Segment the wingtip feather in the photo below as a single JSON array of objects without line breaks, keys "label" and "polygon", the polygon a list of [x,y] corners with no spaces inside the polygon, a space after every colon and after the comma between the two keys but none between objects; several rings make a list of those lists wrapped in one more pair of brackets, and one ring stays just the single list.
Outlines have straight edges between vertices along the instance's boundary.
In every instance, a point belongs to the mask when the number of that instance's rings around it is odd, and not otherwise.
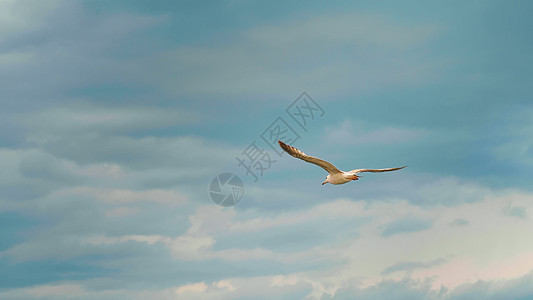
[{"label": "wingtip feather", "polygon": [[278,140],[278,144],[279,144],[281,148],[289,152],[291,151],[288,149],[292,148],[294,148],[286,144],[280,140]]}]

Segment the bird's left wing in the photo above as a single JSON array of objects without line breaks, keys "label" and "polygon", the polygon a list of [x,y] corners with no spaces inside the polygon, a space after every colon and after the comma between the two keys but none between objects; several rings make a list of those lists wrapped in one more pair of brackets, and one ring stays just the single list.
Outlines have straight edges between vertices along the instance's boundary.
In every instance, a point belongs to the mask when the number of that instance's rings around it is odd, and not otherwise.
[{"label": "bird's left wing", "polygon": [[288,145],[278,140],[278,142],[281,148],[292,156],[301,159],[305,161],[319,166],[328,172],[332,174],[337,173],[341,173],[341,171],[332,164],[328,162],[318,158],[311,156],[306,155],[305,153],[294,147]]}]

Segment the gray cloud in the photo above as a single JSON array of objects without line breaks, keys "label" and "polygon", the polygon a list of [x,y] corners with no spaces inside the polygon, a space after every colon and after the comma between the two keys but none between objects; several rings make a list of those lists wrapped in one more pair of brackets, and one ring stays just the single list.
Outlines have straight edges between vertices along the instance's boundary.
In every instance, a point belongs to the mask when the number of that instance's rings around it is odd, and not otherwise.
[{"label": "gray cloud", "polygon": [[[372,90],[384,86],[411,85],[428,80],[433,76],[427,71],[434,66],[421,63],[420,56],[414,57],[397,50],[415,47],[426,42],[435,30],[425,26],[406,26],[399,24],[393,20],[377,16],[363,16],[356,14],[340,14],[324,17],[292,20],[283,25],[257,27],[244,32],[237,37],[230,39],[216,48],[208,47],[180,47],[147,59],[138,66],[150,72],[133,72],[140,82],[149,82],[160,87],[172,95],[230,95],[241,98],[245,95],[265,94],[279,96],[295,93],[295,87],[313,86],[316,94],[333,94]],[[354,50],[347,53],[341,50],[347,47]],[[316,57],[324,58],[318,64]],[[377,47],[381,48],[380,52],[373,51]],[[331,56],[332,51],[339,55]]]},{"label": "gray cloud", "polygon": [[361,289],[346,287],[339,290],[333,299],[355,299],[369,300],[374,299],[391,300],[395,299],[414,300],[418,299],[422,300],[431,299],[439,299],[439,293],[430,289],[431,284],[431,280],[425,279],[427,280],[416,281],[408,279],[404,279],[399,281],[387,280],[380,282],[367,288]]},{"label": "gray cloud", "polygon": [[80,182],[79,176],[76,176],[73,171],[74,167],[73,163],[65,160],[61,160],[43,151],[32,149],[21,153],[19,168],[20,174],[25,177],[59,182],[67,185]]},{"label": "gray cloud", "polygon": [[465,226],[469,224],[469,221],[463,218],[458,218],[454,220],[448,225],[455,226]]},{"label": "gray cloud", "polygon": [[11,24],[2,28],[5,33],[0,41],[0,86],[2,90],[2,103],[16,111],[30,111],[45,107],[52,103],[73,102],[65,96],[75,89],[101,85],[122,85],[123,90],[127,88],[127,75],[132,71],[127,61],[114,59],[118,52],[123,58],[130,47],[123,45],[138,33],[150,28],[161,21],[165,17],[130,14],[87,14],[80,2],[64,1],[52,1],[43,6],[32,1],[7,1],[2,3],[2,9],[8,16],[2,19]]},{"label": "gray cloud", "polygon": [[508,216],[517,218],[525,220],[528,216],[525,207],[521,206],[512,206],[510,202],[503,210],[503,213]]},{"label": "gray cloud", "polygon": [[174,107],[165,109],[148,106],[109,107],[101,106],[88,103],[80,103],[77,105],[73,105],[50,108],[27,114],[22,116],[22,120],[19,120],[19,124],[31,131],[31,138],[38,140],[47,136],[60,136],[68,134],[77,134],[91,132],[97,132],[101,134],[119,134],[139,132],[156,129],[161,129],[199,122],[199,116],[192,112]]},{"label": "gray cloud", "polygon": [[[191,135],[160,137],[148,134],[152,130],[174,129],[197,122],[200,118],[194,112],[173,108],[162,109],[148,106],[108,107],[85,102],[61,107],[53,107],[39,111],[19,115],[15,124],[26,130],[26,144],[30,147],[36,147],[54,156],[80,164],[103,163],[115,163],[123,166],[137,169],[178,168],[184,169],[194,167],[195,171],[204,168],[216,169],[231,160],[239,151],[221,143]],[[25,170],[30,166],[26,164]]]},{"label": "gray cloud", "polygon": [[401,262],[399,262],[387,268],[380,274],[385,275],[395,272],[404,271],[410,272],[417,269],[425,269],[444,264],[449,260],[445,258],[439,258],[432,261],[422,262],[424,261]]},{"label": "gray cloud", "polygon": [[[46,196],[22,202],[13,203],[9,209],[26,216],[30,216],[39,220],[45,217],[47,221],[38,221],[41,225],[29,232],[25,240],[0,253],[0,256],[7,257],[16,262],[48,260],[53,259],[63,259],[67,260],[96,255],[114,255],[118,253],[136,255],[137,250],[142,249],[146,250],[150,248],[147,243],[139,243],[140,247],[131,247],[131,251],[126,251],[127,247],[122,244],[114,246],[110,244],[98,245],[86,241],[99,236],[152,235],[168,234],[173,235],[185,228],[188,222],[186,214],[192,209],[186,205],[188,198],[178,191],[162,190],[149,190],[143,191],[107,189],[92,189],[85,187],[64,189]],[[112,214],[119,208],[134,210],[129,214]],[[131,246],[134,241],[126,241]]]},{"label": "gray cloud", "polygon": [[483,299],[494,300],[516,300],[531,299],[533,296],[533,273],[529,273],[519,278],[502,281],[486,281],[480,280],[474,283],[468,283],[451,290],[443,287],[439,290],[431,290],[432,279],[428,278],[421,280],[405,279],[398,281],[388,280],[382,281],[365,289],[358,289],[350,287],[341,288],[332,299],[407,299],[417,299],[424,300],[428,299],[441,300]]},{"label": "gray cloud", "polygon": [[[350,145],[373,144],[384,145],[404,143],[414,139],[416,139],[428,133],[423,130],[402,128],[389,127],[377,129],[371,129],[365,128],[365,124],[358,122],[354,125],[350,120],[346,120],[338,126],[330,127],[325,128],[326,135],[323,137],[331,143],[343,145]],[[355,126],[357,130],[354,129]]]},{"label": "gray cloud", "polygon": [[519,278],[508,280],[503,282],[499,281],[490,281],[480,280],[474,283],[470,283],[462,285],[453,290],[446,299],[450,300],[475,299],[500,300],[521,300],[533,298],[533,272],[531,272]]},{"label": "gray cloud", "polygon": [[42,196],[56,189],[63,187],[76,185],[83,181],[83,177],[74,172],[74,165],[71,161],[60,159],[41,150],[36,149],[26,150],[22,150],[0,149],[0,165],[2,165],[0,172],[0,195],[6,199],[17,200],[29,199]]},{"label": "gray cloud", "polygon": [[61,137],[51,140],[47,140],[42,144],[43,148],[53,154],[82,164],[95,163],[115,163],[127,167],[135,169],[172,168],[189,168],[198,169],[207,168],[212,170],[218,166],[220,168],[233,159],[236,151],[230,148],[219,145],[214,142],[193,136],[161,137],[146,137],[137,139],[123,136],[106,136],[88,133],[74,136]]},{"label": "gray cloud", "polygon": [[381,236],[385,237],[389,237],[395,235],[403,233],[407,233],[421,231],[428,229],[432,226],[432,221],[427,219],[413,218],[408,217],[400,220],[393,221],[385,225],[385,228],[381,234]]}]

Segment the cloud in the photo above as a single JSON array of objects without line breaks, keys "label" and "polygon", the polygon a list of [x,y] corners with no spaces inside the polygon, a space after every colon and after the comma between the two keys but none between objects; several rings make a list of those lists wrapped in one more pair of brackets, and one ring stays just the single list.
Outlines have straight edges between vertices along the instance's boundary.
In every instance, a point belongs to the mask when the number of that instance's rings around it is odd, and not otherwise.
[{"label": "cloud", "polygon": [[[346,120],[338,126],[326,127],[325,130],[324,138],[333,144],[346,145],[379,144],[391,144],[404,143],[421,137],[426,134],[426,131],[419,129],[411,129],[388,127],[377,129],[369,129],[368,126],[360,122],[354,126],[350,120]],[[357,126],[357,130],[353,128]]]},{"label": "cloud", "polygon": [[421,205],[433,205],[437,204],[447,206],[451,206],[460,204],[481,201],[494,193],[489,187],[480,184],[474,181],[466,181],[462,180],[457,177],[442,177],[435,180],[432,180],[420,186],[417,190],[414,202]]},{"label": "cloud", "polygon": [[33,287],[29,287],[16,289],[12,289],[7,291],[0,291],[0,295],[4,295],[7,299],[33,299],[37,298],[42,299],[48,299],[67,298],[67,294],[71,297],[79,298],[87,296],[89,293],[83,289],[83,287],[78,284],[70,283],[60,284],[41,285]]},{"label": "cloud", "polygon": [[[501,114],[502,99],[527,98],[505,85],[491,69],[492,61],[507,62],[499,56],[465,55],[458,58],[453,45],[473,45],[448,38],[459,28],[467,37],[471,32],[458,27],[436,28],[450,10],[430,8],[444,14],[427,19],[408,18],[389,6],[390,14],[373,14],[375,4],[358,6],[357,13],[294,8],[280,15],[265,3],[258,14],[247,11],[227,25],[225,11],[211,8],[214,16],[182,20],[191,14],[189,4],[174,10],[134,4],[123,5],[54,1],[44,4],[27,1],[0,1],[0,77],[2,96],[0,118],[0,211],[2,224],[0,262],[5,275],[0,288],[1,299],[235,299],[353,299],[400,298],[417,299],[529,297],[533,251],[530,235],[532,196],[529,191],[505,189],[468,178],[510,169],[494,167],[492,159],[521,172],[507,172],[505,186],[517,186],[513,180],[527,173],[532,151],[530,114]],[[382,159],[409,161],[404,154],[422,158],[391,181],[387,175],[356,185],[325,187],[308,185],[307,173],[290,171],[292,175],[264,177],[261,183],[246,186],[247,198],[235,208],[221,209],[209,203],[208,181],[243,151],[235,134],[247,132],[255,126],[243,126],[240,118],[227,119],[224,112],[241,113],[251,119],[263,118],[250,112],[266,105],[241,101],[272,103],[308,87],[330,107],[327,113],[341,123],[325,125],[326,142],[361,146],[356,149],[391,149]],[[465,70],[456,69],[458,61],[479,74],[465,83]],[[512,47],[500,38],[500,28],[486,40]],[[244,3],[216,4],[216,8],[244,8]],[[364,157],[370,168],[373,157],[350,153],[348,160]],[[206,30],[205,20],[222,25]],[[488,99],[477,92],[490,86]],[[467,23],[481,25],[474,15]],[[434,172],[453,174],[458,177],[445,177]],[[207,7],[192,5],[204,13]],[[195,29],[176,32],[176,27]]]},{"label": "cloud", "polygon": [[[240,249],[234,248],[219,250],[214,250],[215,239],[211,235],[210,229],[216,230],[206,223],[212,223],[216,224],[230,217],[217,207],[211,206],[199,210],[196,215],[192,215],[190,218],[191,225],[185,234],[176,237],[160,236],[123,236],[118,238],[98,237],[97,239],[91,238],[86,242],[93,244],[123,243],[127,241],[146,242],[150,244],[156,243],[163,243],[168,249],[173,258],[180,260],[203,260],[222,259],[226,261],[232,261],[266,259],[274,259],[273,252],[261,248],[249,249]],[[208,221],[206,217],[210,217]]]},{"label": "cloud", "polygon": [[381,234],[383,237],[387,237],[402,233],[408,233],[420,231],[429,229],[432,225],[432,221],[424,219],[412,218],[406,218],[398,220],[389,223],[385,225],[385,228]]},{"label": "cloud", "polygon": [[[420,46],[435,34],[435,27],[409,25],[385,16],[345,13],[288,19],[280,24],[263,24],[228,35],[214,45],[181,45],[163,48],[158,47],[157,34],[149,34],[166,30],[168,14],[123,13],[92,14],[84,6],[66,1],[52,3],[51,8],[7,1],[8,21],[3,28],[12,33],[2,42],[5,50],[0,53],[8,63],[0,77],[5,79],[3,94],[31,99],[39,97],[42,103],[71,102],[62,95],[93,95],[97,102],[99,97],[116,103],[125,94],[135,91],[132,97],[169,97],[226,95],[239,100],[245,95],[284,95],[298,93],[302,87],[314,86],[317,94],[361,91],[399,85],[413,85],[431,78],[431,63],[407,54],[404,50]],[[120,90],[119,96],[111,97],[106,91]],[[339,57],[330,56],[331,51],[337,53]],[[316,57],[329,58],[319,62]],[[353,51],[345,51],[347,44]],[[25,82],[33,82],[30,87]]]},{"label": "cloud", "polygon": [[4,8],[2,12],[6,15],[3,28],[3,38],[0,42],[0,54],[7,55],[18,52],[19,64],[12,61],[0,71],[0,78],[5,79],[2,86],[4,96],[16,97],[25,100],[13,106],[34,109],[36,107],[24,107],[36,96],[41,102],[39,106],[51,102],[58,102],[58,98],[63,98],[66,92],[78,88],[103,84],[117,84],[124,83],[123,77],[128,73],[128,63],[121,63],[111,58],[115,51],[134,34],[151,27],[160,22],[165,17],[128,14],[88,14],[81,4],[68,1],[53,1],[45,6],[36,4],[30,1],[3,1]]},{"label": "cloud", "polygon": [[[155,232],[161,233],[174,232],[176,228],[168,226],[179,224],[180,217],[175,214],[189,210],[183,208],[187,205],[188,198],[178,191],[168,190],[143,190],[139,191],[124,189],[109,189],[77,187],[69,189],[63,189],[31,200],[6,202],[5,211],[13,211],[36,220],[37,226],[28,234],[28,238],[0,252],[0,256],[16,262],[39,261],[50,259],[70,260],[95,254],[97,255],[117,253],[143,253],[147,248],[141,243],[153,244],[150,233]],[[98,243],[100,236],[108,237],[103,243]],[[134,246],[123,243],[129,241],[139,242]],[[116,247],[113,245],[101,248],[101,244],[112,244],[117,243]],[[45,215],[47,222],[42,222]],[[156,218],[160,222],[152,222]]]},{"label": "cloud", "polygon": [[432,279],[414,280],[406,278],[398,280],[384,280],[368,287],[359,287],[353,284],[347,283],[331,294],[312,293],[315,286],[312,279],[302,274],[296,273],[288,275],[280,275],[245,277],[236,277],[214,281],[200,281],[159,289],[132,288],[126,289],[109,289],[101,290],[89,289],[80,284],[73,282],[41,285],[30,287],[7,289],[0,291],[0,297],[13,300],[30,299],[37,297],[44,300],[53,299],[78,299],[82,300],[99,298],[126,299],[144,299],[152,297],[165,300],[176,299],[270,299],[274,297],[278,299],[323,299],[328,298],[341,300],[354,298],[361,299],[416,299],[445,300],[468,299],[512,300],[527,299],[533,295],[532,285],[533,281],[531,273],[515,279],[500,281],[478,281],[464,285],[452,290],[444,288],[436,291],[431,290]]},{"label": "cloud", "polygon": [[277,45],[286,47],[319,46],[318,41],[334,44],[341,43],[346,45],[377,46],[399,49],[412,47],[430,38],[435,33],[436,27],[420,27],[400,24],[382,15],[377,15],[350,13],[338,13],[287,21],[279,24],[256,28],[249,33],[249,38],[258,43],[270,46]]},{"label": "cloud", "polygon": [[531,165],[533,165],[533,145],[531,141],[533,140],[533,121],[531,121],[533,117],[533,108],[520,106],[513,108],[510,112],[506,111],[505,113],[511,121],[494,131],[498,138],[499,143],[491,148],[493,157],[506,163],[507,164],[511,163],[516,166],[519,170],[530,169]]},{"label": "cloud", "polygon": [[78,185],[83,181],[83,177],[75,173],[76,165],[72,161],[61,159],[39,149],[16,149],[0,148],[0,175],[0,197],[10,200],[25,200],[45,195],[61,187]]},{"label": "cloud", "polygon": [[192,293],[202,293],[206,291],[207,289],[207,287],[205,283],[203,282],[199,283],[198,283],[181,286],[176,289],[176,294],[181,295],[181,294]]},{"label": "cloud", "polygon": [[480,280],[473,283],[469,283],[458,287],[450,293],[450,296],[446,298],[452,300],[459,299],[481,299],[502,300],[507,299],[511,300],[528,299],[533,297],[533,271],[523,276],[512,280],[502,281],[490,281]]},{"label": "cloud", "polygon": [[[102,224],[108,233],[100,231],[98,226],[86,227],[86,231],[64,231],[77,223],[63,222],[38,234],[43,238],[30,243],[22,243],[2,253],[4,259],[33,259],[81,257],[118,253],[127,254],[137,263],[154,261],[156,255],[162,261],[155,272],[149,265],[143,266],[144,273],[165,272],[178,266],[195,269],[220,270],[214,278],[191,281],[185,277],[151,288],[154,295],[176,295],[175,290],[184,286],[182,295],[188,299],[200,298],[241,297],[256,298],[274,294],[266,291],[276,285],[279,298],[325,298],[343,299],[355,295],[385,295],[393,287],[404,287],[406,295],[418,295],[425,300],[439,294],[443,285],[443,296],[459,285],[481,279],[488,281],[521,277],[532,269],[533,265],[522,263],[530,260],[530,241],[520,238],[528,229],[523,222],[510,222],[501,212],[504,207],[502,199],[512,200],[515,205],[529,207],[531,195],[508,192],[489,196],[480,201],[455,205],[421,208],[403,200],[389,202],[379,201],[354,201],[343,199],[333,200],[281,214],[273,213],[268,217],[258,210],[221,209],[213,205],[194,207],[194,212],[183,213],[188,219],[185,232],[177,234],[170,231],[164,234],[140,232],[145,229],[131,224],[150,224],[150,222],[139,223],[137,218],[146,213],[143,209],[132,215],[121,216],[119,222]],[[108,209],[104,206],[85,217],[78,211],[61,213],[75,216],[84,225],[89,218],[95,225],[106,221]],[[163,210],[157,208],[154,212],[157,219],[167,227],[176,228],[173,214],[162,214]],[[398,234],[407,230],[403,226],[412,220],[419,221],[431,227],[408,234]],[[137,270],[124,259],[115,260],[111,265],[127,274],[136,274]],[[285,235],[307,247],[281,247],[275,244],[286,242],[268,238]],[[243,277],[242,271],[229,267],[244,260],[251,275]],[[116,204],[120,207],[127,203],[111,198],[96,199],[96,204]],[[117,283],[106,292],[122,296],[129,294],[119,288],[125,283]],[[469,226],[449,226],[458,216],[469,219]],[[384,228],[396,228],[397,232],[384,237]],[[87,295],[101,295],[86,286],[82,285]],[[319,227],[333,238],[324,242]],[[302,235],[302,228],[312,228],[313,235]],[[207,287],[202,291],[191,289],[201,282]],[[98,260],[93,264],[110,266],[108,262]],[[123,224],[130,232],[117,230]],[[187,210],[190,202],[179,207]]]},{"label": "cloud", "polygon": [[[432,66],[428,64],[421,65],[420,56],[415,59],[398,50],[416,47],[425,42],[435,34],[435,29],[430,26],[409,26],[383,16],[343,13],[324,16],[315,16],[287,21],[282,24],[259,26],[230,37],[215,47],[193,46],[179,47],[146,59],[141,63],[144,69],[150,72],[133,72],[140,82],[149,82],[173,95],[229,95],[241,100],[244,95],[284,95],[296,93],[295,87],[313,86],[315,94],[333,94],[372,90],[383,86],[411,85],[428,80],[432,77],[428,71]],[[377,48],[382,50],[378,52],[372,50]],[[324,58],[317,62],[316,57]],[[339,55],[329,55],[333,52]]]},{"label": "cloud", "polygon": [[469,224],[469,221],[463,218],[458,218],[456,219],[451,222],[450,223],[451,226],[465,226]]},{"label": "cloud", "polygon": [[68,1],[56,1],[54,0],[45,5],[41,3],[33,3],[30,1],[22,1],[4,0],[0,2],[0,32],[4,38],[0,40],[0,44],[5,42],[6,36],[9,38],[16,34],[38,29],[46,20],[51,15],[57,10],[60,5],[67,5]]},{"label": "cloud", "polygon": [[508,216],[517,218],[522,219],[527,219],[527,212],[524,206],[511,206],[511,203],[510,203],[503,209],[503,213]]},{"label": "cloud", "polygon": [[111,204],[124,204],[141,202],[146,201],[166,205],[182,205],[188,201],[188,197],[176,191],[170,190],[151,189],[138,191],[126,189],[108,189],[100,188],[80,187],[61,191],[56,194],[56,196],[66,196],[70,197],[85,196],[93,197],[95,199]]},{"label": "cloud", "polygon": [[[198,120],[194,113],[178,109],[162,109],[151,107],[134,107],[122,108],[106,107],[89,104],[77,105],[79,106],[56,107],[31,113],[21,114],[15,123],[26,130],[26,145],[37,148],[46,155],[60,158],[77,164],[81,167],[91,164],[87,169],[99,166],[112,166],[119,172],[125,167],[144,170],[151,169],[167,169],[182,170],[193,174],[199,172],[214,172],[233,157],[237,150],[218,142],[191,135],[158,137],[150,134],[151,130],[163,130],[182,126]],[[185,171],[186,166],[190,169]]]},{"label": "cloud", "polygon": [[217,168],[222,169],[223,165],[232,160],[238,151],[220,143],[193,136],[157,137],[152,136],[137,138],[122,136],[111,136],[94,133],[84,133],[86,134],[59,136],[55,138],[46,138],[36,140],[41,147],[53,155],[73,161],[80,164],[116,164],[120,166],[140,170],[162,168],[183,169],[188,168],[193,172],[203,172],[214,174]]},{"label": "cloud", "polygon": [[197,121],[199,117],[192,112],[188,112],[182,109],[170,108],[163,109],[149,106],[147,107],[109,107],[87,104],[79,104],[78,106],[62,107],[55,107],[26,114],[20,122],[32,131],[30,138],[38,141],[48,136],[60,136],[68,134],[77,134],[91,132],[97,132],[100,134],[107,134],[111,133],[120,134],[136,132],[147,130],[174,127],[186,124],[190,124]]},{"label": "cloud", "polygon": [[[131,170],[116,163],[97,163],[77,162],[67,158],[61,158],[39,148],[22,149],[16,150],[12,149],[0,148],[0,162],[3,166],[0,171],[0,195],[9,200],[22,200],[38,198],[59,190],[63,193],[75,194],[78,186],[78,194],[82,196],[87,193],[99,198],[132,199],[133,201],[141,197],[152,198],[156,201],[179,202],[183,200],[183,196],[175,194],[171,191],[161,189],[161,185],[168,189],[174,187],[185,180],[194,180],[206,175],[211,175],[217,172],[217,167],[221,166],[233,151],[229,150],[218,152],[203,144],[201,139],[184,137],[174,139],[177,143],[169,142],[175,146],[179,144],[184,147],[202,147],[203,150],[195,151],[191,156],[196,156],[195,160],[213,160],[213,165],[202,168],[196,167],[194,161],[189,161],[181,155],[173,151],[170,146],[165,150],[159,149],[161,156],[166,150],[168,155],[173,156],[182,163],[176,161],[172,164],[164,163],[164,157],[154,158],[145,157],[152,161],[152,170],[141,169],[143,164],[136,166],[142,170]],[[130,187],[137,190],[142,189],[150,190],[151,195],[143,195],[142,191],[128,191]],[[132,150],[140,156],[145,156],[139,150]],[[201,157],[202,153],[212,156],[207,159]],[[128,138],[131,143],[136,144],[136,139]],[[146,151],[151,151],[149,145],[145,143]],[[114,185],[120,188],[105,188],[110,185]],[[94,143],[92,147],[99,148]],[[88,150],[87,155],[93,155]],[[104,155],[105,150],[100,149]],[[123,164],[128,164],[118,159]],[[155,162],[160,159],[160,163]]]},{"label": "cloud", "polygon": [[416,269],[432,268],[432,267],[444,264],[449,260],[444,258],[439,258],[432,261],[424,262],[420,261],[404,262],[399,262],[391,266],[386,268],[381,274],[386,275],[394,272],[405,271],[410,272]]},{"label": "cloud", "polygon": [[127,207],[121,206],[123,207],[118,207],[113,209],[106,212],[106,216],[109,217],[113,218],[114,217],[122,217],[130,215],[132,215],[138,212],[140,210],[136,207],[130,208],[131,207]]}]

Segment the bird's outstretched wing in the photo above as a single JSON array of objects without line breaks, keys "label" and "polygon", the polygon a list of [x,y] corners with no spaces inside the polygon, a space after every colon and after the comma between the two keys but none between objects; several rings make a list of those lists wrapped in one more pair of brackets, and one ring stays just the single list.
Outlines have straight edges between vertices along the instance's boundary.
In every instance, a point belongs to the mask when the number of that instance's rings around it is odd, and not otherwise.
[{"label": "bird's outstretched wing", "polygon": [[301,159],[305,161],[319,166],[328,172],[332,174],[336,173],[340,173],[342,172],[338,169],[332,164],[328,162],[318,158],[311,156],[306,155],[305,153],[294,147],[288,145],[278,140],[278,142],[281,148],[289,154],[294,157]]},{"label": "bird's outstretched wing", "polygon": [[404,168],[407,166],[404,166],[400,167],[393,168],[377,169],[358,169],[350,171],[349,173],[356,174],[362,172],[385,172],[399,170]]}]

